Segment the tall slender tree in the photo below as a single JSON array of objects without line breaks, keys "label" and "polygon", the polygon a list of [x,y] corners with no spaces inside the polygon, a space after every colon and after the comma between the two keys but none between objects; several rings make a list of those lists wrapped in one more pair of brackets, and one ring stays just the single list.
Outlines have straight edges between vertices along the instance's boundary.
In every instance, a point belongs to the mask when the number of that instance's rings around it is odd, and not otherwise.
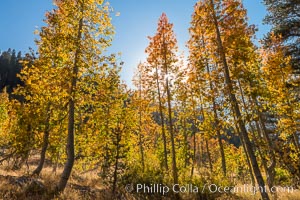
[{"label": "tall slender tree", "polygon": [[167,105],[168,123],[168,129],[170,134],[171,146],[172,164],[172,168],[174,183],[177,184],[178,182],[178,177],[176,161],[175,138],[174,127],[174,123],[172,105],[172,93],[171,88],[172,76],[174,75],[176,68],[176,64],[178,59],[176,55],[177,47],[177,41],[175,35],[173,31],[173,24],[169,23],[168,18],[164,12],[159,19],[158,25],[157,32],[154,37],[149,37],[150,43],[145,52],[148,54],[148,62],[151,68],[155,70],[156,78],[158,85],[156,86],[162,86],[161,88],[166,94]]},{"label": "tall slender tree", "polygon": [[[236,94],[236,82],[238,73],[246,73],[243,68],[235,69],[235,59],[243,59],[248,52],[246,48],[243,48],[245,42],[251,41],[251,27],[248,28],[246,16],[246,12],[240,1],[234,0],[209,0],[205,1],[199,1],[195,7],[195,17],[194,24],[201,24],[195,32],[202,33],[206,42],[207,56],[210,62],[215,63],[222,70],[224,83],[226,87],[223,87],[223,93],[230,103],[233,112],[232,113],[235,119],[241,134],[240,133],[241,138],[251,162],[252,168],[256,177],[258,184],[261,188],[265,187],[264,181],[262,176],[248,132],[241,108],[239,99]],[[263,199],[269,199],[267,192],[263,190],[260,190]],[[238,33],[238,37],[234,35]]]},{"label": "tall slender tree", "polygon": [[82,93],[91,97],[94,91],[86,91],[84,85],[88,82],[92,83],[93,76],[89,76],[90,73],[97,70],[101,71],[106,70],[101,63],[106,59],[101,55],[105,49],[110,45],[114,31],[110,19],[110,6],[102,0],[55,0],[56,8],[52,11],[46,13],[46,20],[47,26],[43,27],[40,33],[40,39],[37,43],[39,47],[39,58],[33,67],[25,69],[23,74],[32,74],[26,81],[30,84],[40,85],[40,89],[37,87],[30,91],[32,98],[36,93],[36,99],[41,99],[45,104],[55,102],[59,102],[59,106],[55,108],[67,107],[68,118],[67,122],[67,146],[66,144],[67,159],[59,182],[55,192],[62,192],[65,188],[73,168],[75,157],[75,148],[74,139],[76,126],[75,125],[76,121],[79,120],[77,111],[80,106]]}]

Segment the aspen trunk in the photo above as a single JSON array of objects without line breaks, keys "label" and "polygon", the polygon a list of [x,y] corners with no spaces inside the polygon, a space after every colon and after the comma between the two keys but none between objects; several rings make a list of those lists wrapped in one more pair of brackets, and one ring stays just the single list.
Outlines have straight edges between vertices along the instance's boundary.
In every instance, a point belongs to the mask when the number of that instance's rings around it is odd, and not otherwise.
[{"label": "aspen trunk", "polygon": [[33,174],[39,175],[41,172],[43,168],[46,156],[46,152],[48,147],[49,141],[49,137],[50,119],[50,105],[48,105],[47,108],[47,115],[45,123],[44,135],[43,138],[43,144],[41,152],[40,159],[39,163],[37,167],[33,172],[32,174],[35,175]]},{"label": "aspen trunk", "polygon": [[118,178],[117,174],[118,175],[119,160],[120,154],[120,148],[121,134],[119,129],[117,129],[116,132],[116,152],[114,168],[113,177],[113,181],[112,196],[114,197],[116,193],[116,190]]},{"label": "aspen trunk", "polygon": [[210,153],[208,144],[208,140],[206,138],[205,141],[206,149],[208,156],[210,171],[210,173],[213,174],[213,168],[212,161]]},{"label": "aspen trunk", "polygon": [[[194,167],[196,163],[196,132],[193,132],[193,161],[191,171],[191,178],[193,176],[194,172]],[[199,150],[200,152],[200,149]]]},{"label": "aspen trunk", "polygon": [[167,152],[167,145],[165,129],[164,125],[165,125],[163,113],[162,103],[161,99],[160,86],[158,78],[158,69],[156,65],[156,79],[158,95],[159,105],[159,109],[161,121],[161,126],[163,142],[164,150],[164,166],[166,171],[168,171],[168,167]]},{"label": "aspen trunk", "polygon": [[244,151],[247,163],[249,168],[249,172],[251,180],[251,183],[254,188],[255,186],[255,179],[253,173],[252,165],[250,159],[249,160],[249,155],[245,146],[245,142],[243,140],[242,142],[243,138],[240,133],[239,129],[237,125],[235,125],[236,132],[239,136],[239,137],[241,140],[242,146]]},{"label": "aspen trunk", "polygon": [[[74,163],[75,157],[74,137],[75,127],[75,94],[77,81],[78,77],[80,50],[80,42],[82,38],[83,19],[81,18],[79,22],[78,32],[76,40],[77,40],[77,48],[75,53],[74,64],[73,68],[71,81],[70,94],[68,114],[68,127],[67,144],[66,148],[67,152],[67,160],[64,167],[59,183],[57,187],[57,192],[62,192],[65,188],[71,174]],[[82,1],[81,6],[81,11],[83,14],[83,5],[84,3]]]},{"label": "aspen trunk", "polygon": [[[258,109],[258,102],[256,98],[254,99],[256,107],[256,109],[257,115],[258,113],[259,124],[258,121],[255,121],[258,130],[260,130],[260,134],[264,137],[268,145],[268,149],[270,156],[271,163],[267,168],[267,183],[270,189],[271,188],[274,186],[275,175],[276,159],[275,154],[275,150],[272,143],[270,138],[267,132],[267,129],[265,125],[265,122],[261,113]],[[261,129],[258,128],[261,126]]]},{"label": "aspen trunk", "polygon": [[[262,163],[266,173],[267,177],[267,184],[271,189],[274,185],[274,184],[276,160],[272,143],[267,133],[267,130],[265,126],[265,121],[264,123],[262,115],[261,113],[258,109],[259,105],[257,100],[254,96],[255,102],[255,106],[253,104],[251,96],[249,99],[250,106],[251,104],[254,108],[254,111],[258,114],[258,118],[261,124],[261,128],[259,125],[257,120],[255,120],[255,124],[260,140],[264,139],[267,143],[268,153],[269,151],[271,163],[268,167],[267,161],[265,157],[261,151],[259,146],[257,147],[258,149],[259,154],[262,160]],[[241,86],[240,80],[238,78],[238,84],[242,99],[243,104],[246,111],[247,119],[249,121],[251,130],[252,130],[253,136],[254,139],[257,140],[255,135],[254,134],[254,128],[251,123],[250,118],[249,119],[250,115],[248,112],[248,108],[246,106],[246,102],[245,98],[244,93]],[[250,85],[252,88],[252,83],[250,80]]]},{"label": "aspen trunk", "polygon": [[[142,165],[142,171],[144,172],[145,167],[144,156],[143,144],[142,137],[142,109],[141,111],[142,107],[142,103],[140,102],[139,115],[139,137],[138,135],[139,139],[139,146],[141,159]],[[142,97],[142,91],[141,80],[141,76],[139,77],[140,81],[139,90],[140,101],[141,101]]]},{"label": "aspen trunk", "polygon": [[212,15],[216,32],[217,39],[217,43],[219,50],[220,55],[223,66],[225,77],[225,81],[228,88],[229,97],[234,111],[238,121],[239,126],[243,140],[245,143],[246,148],[250,158],[254,173],[256,177],[257,182],[260,188],[262,188],[260,191],[263,200],[269,200],[269,197],[265,189],[265,185],[256,157],[252,148],[252,145],[247,132],[240,110],[234,91],[230,74],[223,45],[220,32],[218,23],[214,8],[214,1],[210,0],[211,3]]},{"label": "aspen trunk", "polygon": [[166,80],[167,94],[168,108],[169,122],[169,126],[171,141],[172,159],[172,168],[173,174],[174,184],[178,184],[178,178],[176,162],[176,156],[175,145],[174,132],[173,128],[172,113],[171,100],[171,96],[169,86],[168,77]]},{"label": "aspen trunk", "polygon": [[183,128],[184,134],[183,132],[184,138],[184,156],[185,154],[184,163],[184,167],[186,168],[189,164],[189,148],[188,137],[186,125],[186,119],[184,119],[183,122]]},{"label": "aspen trunk", "polygon": [[[252,124],[251,121],[250,115],[248,111],[248,107],[247,107],[245,98],[239,78],[238,77],[238,82],[237,80],[239,90],[241,97],[244,109],[246,113],[246,117],[249,124],[253,139],[254,143],[256,144],[260,144],[262,138],[261,137],[261,130],[259,126],[258,127],[256,122],[256,128],[258,132],[259,137],[256,136],[255,133],[255,129]],[[259,155],[261,159],[262,165],[266,173],[268,174],[267,160],[266,159],[264,154],[263,154],[261,149],[259,145],[256,147]],[[259,141],[258,139],[258,138],[261,139]]]},{"label": "aspen trunk", "polygon": [[[171,95],[169,83],[169,79],[170,78],[166,77],[166,84],[167,100],[168,110],[169,124],[169,128],[171,143],[172,160],[172,164],[173,180],[174,185],[178,184],[178,176],[176,160],[175,140],[174,134],[173,123],[172,114]],[[167,63],[166,46],[165,39],[164,41],[164,36],[163,34],[164,55],[164,69],[167,76],[169,75],[168,73],[168,69],[169,67]],[[175,199],[180,199],[179,193],[176,193],[175,195]]]},{"label": "aspen trunk", "polygon": [[[220,152],[222,163],[223,176],[226,177],[226,161],[225,156],[224,149],[221,137],[220,128],[219,118],[217,112],[216,105],[216,101],[214,96],[212,96],[213,109],[215,125],[216,126],[216,130],[218,141],[219,146],[220,148]],[[211,80],[210,71],[208,64],[209,63],[206,63],[206,67],[209,77],[210,90],[213,91],[214,91],[214,88]]]}]

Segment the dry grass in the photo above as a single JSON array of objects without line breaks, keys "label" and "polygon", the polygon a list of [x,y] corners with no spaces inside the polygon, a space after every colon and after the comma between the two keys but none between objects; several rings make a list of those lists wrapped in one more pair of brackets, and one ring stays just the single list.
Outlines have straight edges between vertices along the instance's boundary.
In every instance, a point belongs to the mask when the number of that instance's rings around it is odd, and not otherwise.
[{"label": "dry grass", "polygon": [[[21,168],[20,170],[10,170],[10,169],[7,163],[3,163],[0,167],[0,199],[7,200],[17,200],[22,199],[27,200],[44,200],[49,199],[49,192],[53,190],[59,179],[63,168],[57,168],[56,173],[53,172],[53,168],[47,165],[43,170],[39,177],[30,177],[29,171],[30,173],[36,168],[35,162],[30,162],[30,164]],[[73,172],[68,183],[68,185],[64,192],[58,196],[53,199],[62,200],[73,200],[105,199],[109,199],[110,194],[109,190],[103,187],[96,172],[91,172],[84,174],[80,174]],[[30,182],[22,184],[18,184],[20,178],[25,177],[26,180],[29,179],[42,183],[45,189],[47,189],[44,193],[36,194],[31,194],[32,186]]]},{"label": "dry grass", "polygon": [[[3,163],[0,167],[0,199],[7,200],[48,200],[49,199],[49,191],[53,190],[59,179],[63,168],[58,168],[55,174],[50,164],[46,166],[39,177],[34,177],[31,179],[43,185],[45,190],[39,191],[40,190],[35,191],[37,185],[32,185],[29,181],[18,185],[18,180],[24,178],[25,180],[30,179],[29,172],[32,172],[36,166],[36,162],[29,162],[31,163],[27,166],[22,167],[22,169],[15,171],[10,170],[7,164]],[[122,191],[118,196],[112,197],[111,191],[107,188],[103,187],[103,184],[96,171],[92,171],[87,173],[79,173],[74,171],[71,176],[67,187],[63,193],[53,199],[62,200],[92,200],[125,199],[131,200],[135,199],[139,199],[142,197],[135,197],[132,195]],[[234,195],[223,195],[217,199],[222,200],[259,200],[260,198],[259,192],[254,195],[250,192],[246,193],[241,192]],[[292,192],[278,192],[277,200],[300,200],[300,190],[295,190]],[[142,199],[152,199],[146,197]],[[191,197],[186,196],[188,200]],[[193,196],[192,199],[197,197]]]}]

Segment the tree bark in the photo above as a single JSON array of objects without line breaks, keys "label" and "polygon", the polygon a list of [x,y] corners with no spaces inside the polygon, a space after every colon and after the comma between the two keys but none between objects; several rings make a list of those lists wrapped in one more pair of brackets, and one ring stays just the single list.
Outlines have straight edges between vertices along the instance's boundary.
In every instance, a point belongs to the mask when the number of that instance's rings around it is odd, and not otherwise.
[{"label": "tree bark", "polygon": [[171,97],[169,86],[168,78],[166,79],[167,95],[168,107],[169,123],[169,127],[171,140],[172,158],[172,168],[173,174],[174,184],[178,184],[178,177],[176,161],[175,141],[174,136],[173,124],[172,117]]},{"label": "tree bark", "polygon": [[159,109],[161,121],[161,126],[163,142],[164,150],[164,166],[166,171],[168,171],[168,167],[167,152],[167,145],[165,129],[164,124],[165,124],[164,119],[163,112],[162,103],[161,99],[160,86],[158,78],[158,69],[156,65],[155,69],[156,67],[156,79],[158,95],[159,105]]},{"label": "tree bark", "polygon": [[118,178],[117,180],[118,176],[117,177],[118,173],[119,160],[120,154],[120,149],[121,133],[119,127],[116,131],[116,154],[114,168],[113,177],[113,181],[112,196],[115,197],[117,184]]},{"label": "tree bark", "polygon": [[[255,179],[253,173],[252,165],[250,159],[249,160],[249,155],[245,146],[245,142],[243,141],[241,141],[242,145],[245,155],[247,164],[248,164],[250,177],[251,179],[251,183],[254,188],[255,186]],[[242,137],[238,127],[239,126],[235,125],[236,132],[239,136],[240,139],[243,140],[243,137]]]},{"label": "tree bark", "polygon": [[[193,130],[193,161],[191,171],[191,178],[193,176],[194,172],[194,167],[196,163],[196,131]],[[194,120],[194,123],[197,123],[195,121],[197,120]]]},{"label": "tree bark", "polygon": [[213,168],[212,161],[210,153],[208,144],[208,140],[206,138],[205,141],[206,149],[208,156],[210,171],[210,173],[213,174]]},{"label": "tree bark", "polygon": [[189,164],[189,149],[188,136],[186,124],[186,119],[183,119],[183,127],[184,143],[184,167],[186,168]]},{"label": "tree bark", "polygon": [[[226,161],[225,157],[224,148],[221,137],[220,128],[221,128],[220,125],[218,114],[217,115],[216,101],[214,96],[212,96],[213,109],[214,117],[215,124],[216,130],[218,141],[218,143],[220,148],[220,152],[222,163],[223,176],[226,177]],[[211,79],[210,70],[208,64],[209,63],[206,63],[206,67],[209,77],[210,90],[213,91],[214,91],[214,88]]]},{"label": "tree bark", "polygon": [[140,102],[139,109],[139,134],[138,136],[139,140],[138,144],[139,143],[140,154],[141,158],[142,166],[142,171],[144,172],[145,167],[144,158],[144,152],[143,148],[142,133],[142,105],[141,101],[142,99],[141,77],[140,75],[139,80],[140,78],[139,89]]},{"label": "tree bark", "polygon": [[43,144],[41,152],[40,159],[39,163],[37,167],[33,172],[32,174],[35,175],[39,175],[41,172],[42,171],[46,156],[46,152],[48,147],[49,141],[49,137],[50,119],[50,103],[47,107],[47,117],[46,117],[44,133],[43,140]]}]

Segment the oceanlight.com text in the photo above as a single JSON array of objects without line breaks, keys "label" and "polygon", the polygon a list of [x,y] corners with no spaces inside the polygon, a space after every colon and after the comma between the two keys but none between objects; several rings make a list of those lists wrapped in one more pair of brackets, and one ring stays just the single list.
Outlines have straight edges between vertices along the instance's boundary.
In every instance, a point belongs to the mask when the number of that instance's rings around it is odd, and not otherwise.
[{"label": "oceanlight.com text", "polygon": [[262,191],[275,193],[273,192],[282,193],[292,193],[294,192],[294,188],[289,186],[283,187],[279,187],[275,186],[271,188],[266,187],[258,187],[260,186],[255,187],[251,185],[231,186],[219,186],[215,184],[205,184],[202,186],[197,186],[192,184],[188,184],[184,185],[176,184],[172,186],[168,186],[163,184],[138,184],[134,185],[132,184],[128,184],[125,188],[128,192],[132,192],[144,194],[158,194],[165,195],[169,193],[169,192],[176,193],[233,193],[249,193],[254,195],[255,194]]}]

